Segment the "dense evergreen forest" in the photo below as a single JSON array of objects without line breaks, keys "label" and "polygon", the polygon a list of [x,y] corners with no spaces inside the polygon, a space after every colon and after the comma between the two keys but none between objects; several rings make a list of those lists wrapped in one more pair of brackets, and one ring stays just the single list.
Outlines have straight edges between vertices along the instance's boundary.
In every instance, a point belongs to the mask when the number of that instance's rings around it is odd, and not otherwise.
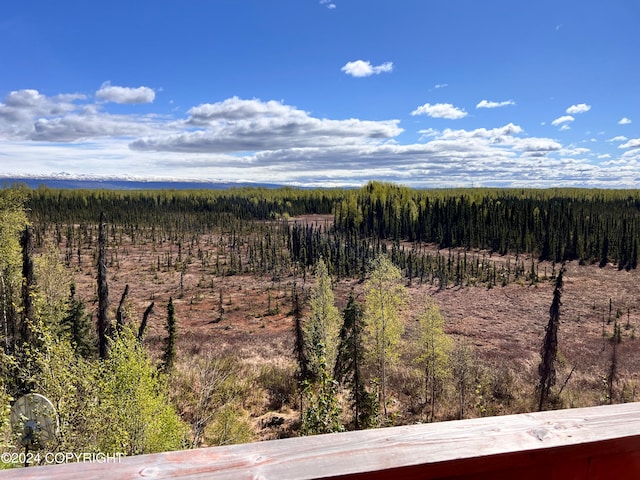
[{"label": "dense evergreen forest", "polygon": [[[219,191],[135,191],[55,190],[40,188],[30,193],[27,212],[35,227],[36,242],[40,245],[49,230],[54,230],[59,244],[66,235],[67,259],[74,256],[73,251],[95,226],[101,212],[107,212],[109,225],[132,238],[163,238],[192,245],[193,236],[220,229],[231,236],[232,247],[229,272],[248,271],[279,275],[294,264],[311,269],[322,256],[335,278],[363,277],[369,260],[382,252],[389,253],[409,281],[436,282],[441,286],[474,284],[503,285],[513,281],[536,282],[540,274],[535,260],[525,263],[524,256],[557,263],[576,260],[583,264],[616,264],[619,269],[636,269],[638,262],[638,244],[640,240],[640,191],[626,191],[571,189],[537,190],[489,189],[416,190],[392,184],[373,182],[358,190],[320,189],[316,190],[248,188]],[[289,221],[310,215],[332,215],[334,221]],[[515,261],[495,262],[493,255],[515,254]]]},{"label": "dense evergreen forest", "polygon": [[[197,233],[216,227],[237,228],[238,222],[296,217],[313,214],[334,214],[334,243],[356,247],[358,242],[387,240],[391,242],[431,243],[442,249],[486,250],[490,253],[534,254],[538,259],[559,262],[578,259],[581,263],[616,263],[621,270],[637,268],[640,230],[640,192],[632,190],[553,189],[549,190],[487,189],[417,190],[391,184],[371,182],[360,190],[321,189],[309,190],[285,188],[279,189],[249,188],[218,191],[109,191],[36,189],[31,193],[28,204],[29,215],[33,223],[43,229],[81,224],[95,224],[101,212],[108,212],[110,223],[130,229],[153,228],[177,232]],[[326,253],[327,246],[318,247],[319,241],[307,240],[311,232],[295,231],[292,235],[294,255],[312,266],[318,255],[299,252],[304,244],[308,251]]]},{"label": "dense evergreen forest", "polygon": [[[397,424],[408,418],[428,421],[525,409],[515,401],[513,372],[504,366],[481,367],[469,343],[455,342],[444,331],[444,319],[430,297],[409,308],[406,288],[421,285],[440,292],[455,287],[534,286],[555,279],[556,325],[565,262],[619,269],[618,276],[637,268],[640,227],[640,191],[568,189],[475,189],[417,190],[386,183],[372,182],[359,189],[242,188],[225,190],[184,190],[138,191],[31,189],[17,186],[0,190],[0,294],[2,354],[0,365],[0,443],[2,448],[17,448],[8,426],[8,405],[25,392],[40,391],[54,397],[62,422],[58,449],[138,453],[251,440],[249,410],[263,408],[255,392],[268,391],[269,408],[299,410],[299,421],[285,435],[322,433]],[[285,303],[293,324],[291,366],[264,365],[257,372],[229,357],[217,357],[201,352],[202,345],[188,353],[176,351],[180,325],[174,302],[191,310],[206,294],[218,298],[210,325],[224,324],[229,278],[256,278],[268,286],[266,316],[274,316]],[[135,250],[140,267],[161,285],[163,278],[178,278],[166,299],[150,298],[141,323],[127,308],[128,282],[119,303],[108,300],[108,272],[118,272],[120,261]],[[607,387],[605,402],[634,397],[635,393],[616,393],[618,343],[636,336],[630,321],[632,304],[616,305],[608,298],[608,325],[613,322],[614,334],[606,344],[605,314],[602,309],[602,348],[614,346],[609,374],[588,381]],[[145,333],[147,318],[157,301],[166,306],[166,338],[151,344]],[[539,408],[563,405],[552,383],[540,381]],[[335,307],[333,288],[343,280],[352,289],[342,313]],[[77,294],[72,275],[97,279],[88,299]],[[185,298],[187,274],[198,276],[197,293]],[[418,313],[413,324],[399,315],[407,308]],[[555,351],[545,371],[555,379]],[[144,421],[131,427],[126,420],[142,414]],[[619,321],[626,312],[627,322],[623,333]],[[237,291],[249,296],[240,279]],[[408,365],[404,371],[397,367],[399,358]],[[131,276],[131,289],[141,288]],[[401,396],[408,404],[393,403]],[[266,423],[281,421],[275,415]]]}]

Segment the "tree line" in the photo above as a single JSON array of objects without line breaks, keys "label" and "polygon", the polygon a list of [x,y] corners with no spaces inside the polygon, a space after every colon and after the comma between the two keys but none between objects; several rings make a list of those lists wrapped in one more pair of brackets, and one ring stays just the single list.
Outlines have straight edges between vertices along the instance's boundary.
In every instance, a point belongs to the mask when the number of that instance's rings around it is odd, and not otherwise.
[{"label": "tree line", "polygon": [[610,262],[616,263],[620,269],[633,269],[637,267],[640,229],[640,192],[633,190],[552,189],[548,190],[502,189],[460,189],[436,191],[416,190],[392,184],[371,182],[360,190],[352,193],[335,206],[335,228],[347,231],[355,231],[365,237],[433,243],[443,248],[485,249],[498,254],[515,253],[533,254],[541,260],[560,262],[573,260],[604,265]]}]

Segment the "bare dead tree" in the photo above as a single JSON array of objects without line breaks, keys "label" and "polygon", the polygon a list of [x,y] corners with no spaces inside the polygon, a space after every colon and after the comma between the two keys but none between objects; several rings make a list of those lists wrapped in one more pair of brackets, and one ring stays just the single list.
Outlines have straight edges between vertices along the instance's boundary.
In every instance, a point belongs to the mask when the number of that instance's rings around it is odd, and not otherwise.
[{"label": "bare dead tree", "polygon": [[123,314],[124,304],[129,293],[129,284],[125,284],[125,288],[120,300],[118,308],[116,314],[116,327],[119,332],[125,324],[125,320]]},{"label": "bare dead tree", "polygon": [[156,302],[152,302],[146,309],[143,314],[143,318],[139,327],[138,332],[137,338],[139,342],[142,342],[145,333],[147,328],[148,318],[153,311],[154,306]]}]

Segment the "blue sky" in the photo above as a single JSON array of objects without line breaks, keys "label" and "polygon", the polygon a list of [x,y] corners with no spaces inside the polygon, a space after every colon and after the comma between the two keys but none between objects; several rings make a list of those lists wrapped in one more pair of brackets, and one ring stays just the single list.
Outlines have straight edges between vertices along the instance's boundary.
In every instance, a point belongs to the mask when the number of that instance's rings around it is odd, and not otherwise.
[{"label": "blue sky", "polygon": [[422,0],[231,0],[43,1],[24,0],[5,3],[0,21],[0,177],[21,175],[256,182],[314,186],[357,186],[375,178],[418,187],[493,186],[640,188],[640,29],[640,2],[633,0],[590,1]]}]

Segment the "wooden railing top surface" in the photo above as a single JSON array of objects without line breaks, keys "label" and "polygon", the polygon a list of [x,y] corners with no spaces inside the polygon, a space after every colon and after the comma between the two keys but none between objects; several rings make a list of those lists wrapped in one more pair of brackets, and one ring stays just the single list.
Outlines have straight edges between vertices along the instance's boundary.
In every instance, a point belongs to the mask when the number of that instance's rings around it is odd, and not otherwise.
[{"label": "wooden railing top surface", "polygon": [[[552,478],[543,474],[555,461],[566,474],[553,478],[624,478],[594,475],[587,473],[601,471],[609,459],[640,472],[640,403],[624,404],[493,417],[277,440],[256,443],[127,457],[119,461],[42,466],[9,470],[0,473],[0,478],[15,479],[103,479],[108,478],[131,479],[154,478],[209,479],[270,479],[355,478],[505,478],[490,472],[503,471],[535,471],[539,478]],[[577,475],[584,470],[588,476]]]}]

